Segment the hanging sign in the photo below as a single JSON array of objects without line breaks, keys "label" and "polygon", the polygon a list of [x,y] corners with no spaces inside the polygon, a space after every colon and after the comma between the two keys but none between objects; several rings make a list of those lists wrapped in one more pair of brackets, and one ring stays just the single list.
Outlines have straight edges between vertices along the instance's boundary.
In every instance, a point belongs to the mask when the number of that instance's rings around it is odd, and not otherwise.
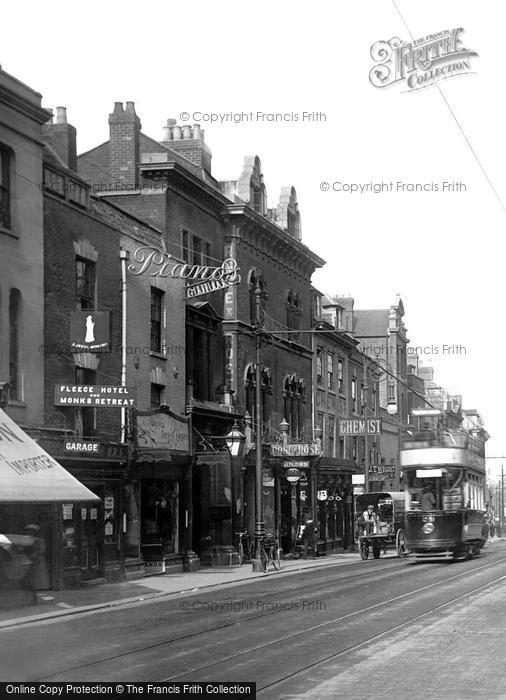
[{"label": "hanging sign", "polygon": [[223,290],[235,284],[239,284],[241,280],[236,260],[228,257],[220,266],[212,266],[183,263],[173,259],[171,255],[160,249],[153,246],[141,246],[134,251],[131,262],[128,267],[128,271],[134,275],[148,274],[152,277],[168,277],[193,281],[200,281],[193,284],[188,284],[186,291],[186,298],[194,298],[215,291]]},{"label": "hanging sign", "polygon": [[70,335],[70,346],[72,351],[77,353],[84,352],[104,352],[110,350],[110,312],[106,311],[102,311],[85,310],[71,312]]},{"label": "hanging sign", "polygon": [[321,446],[317,443],[296,443],[284,444],[271,444],[270,451],[271,456],[278,457],[313,456],[320,456],[321,452]]}]

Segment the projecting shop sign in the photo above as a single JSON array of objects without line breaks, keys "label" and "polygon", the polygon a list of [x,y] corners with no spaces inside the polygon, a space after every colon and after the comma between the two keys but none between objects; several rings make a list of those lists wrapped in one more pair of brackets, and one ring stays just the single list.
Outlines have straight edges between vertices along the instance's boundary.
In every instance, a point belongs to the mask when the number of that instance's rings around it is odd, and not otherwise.
[{"label": "projecting shop sign", "polygon": [[111,407],[133,407],[136,401],[132,397],[134,393],[132,389],[123,386],[101,385],[55,385],[55,406]]},{"label": "projecting shop sign", "polygon": [[382,423],[381,419],[354,419],[339,419],[339,433],[342,435],[380,435],[382,431]]}]

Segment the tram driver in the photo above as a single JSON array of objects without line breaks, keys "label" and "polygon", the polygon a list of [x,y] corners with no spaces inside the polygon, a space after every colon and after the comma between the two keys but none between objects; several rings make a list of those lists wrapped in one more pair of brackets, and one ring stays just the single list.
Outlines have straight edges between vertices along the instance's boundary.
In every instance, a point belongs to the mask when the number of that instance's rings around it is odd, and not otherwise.
[{"label": "tram driver", "polygon": [[430,483],[423,486],[423,491],[421,495],[421,511],[434,510],[435,508],[435,498],[431,488]]}]

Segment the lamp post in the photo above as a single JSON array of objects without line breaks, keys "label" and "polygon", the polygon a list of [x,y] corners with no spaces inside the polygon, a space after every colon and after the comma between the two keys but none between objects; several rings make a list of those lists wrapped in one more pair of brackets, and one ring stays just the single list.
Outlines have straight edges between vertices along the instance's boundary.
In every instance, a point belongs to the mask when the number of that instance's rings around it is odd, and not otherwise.
[{"label": "lamp post", "polygon": [[237,421],[235,421],[230,432],[226,436],[225,441],[231,456],[231,479],[232,523],[232,538],[237,531],[238,533],[244,522],[242,516],[244,506],[243,499],[243,490],[241,480],[242,471],[238,469],[238,464],[245,438],[239,427]]}]

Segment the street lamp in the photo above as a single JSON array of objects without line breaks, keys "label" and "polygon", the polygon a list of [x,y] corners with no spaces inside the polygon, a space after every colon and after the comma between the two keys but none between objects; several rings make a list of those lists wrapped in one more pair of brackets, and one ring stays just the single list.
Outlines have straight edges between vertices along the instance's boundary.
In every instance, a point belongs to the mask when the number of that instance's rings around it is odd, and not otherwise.
[{"label": "street lamp", "polygon": [[237,422],[235,421],[230,432],[227,435],[225,439],[228,448],[232,457],[238,457],[240,452],[241,447],[245,437],[241,431]]},{"label": "street lamp", "polygon": [[244,444],[245,438],[239,427],[239,425],[235,420],[231,430],[225,437],[225,441],[231,457],[231,469],[230,471],[231,477],[232,525],[232,538],[237,531],[238,533],[242,525],[242,511],[244,507],[243,498],[243,489],[241,483],[240,474],[237,463],[241,453],[241,449]]}]

